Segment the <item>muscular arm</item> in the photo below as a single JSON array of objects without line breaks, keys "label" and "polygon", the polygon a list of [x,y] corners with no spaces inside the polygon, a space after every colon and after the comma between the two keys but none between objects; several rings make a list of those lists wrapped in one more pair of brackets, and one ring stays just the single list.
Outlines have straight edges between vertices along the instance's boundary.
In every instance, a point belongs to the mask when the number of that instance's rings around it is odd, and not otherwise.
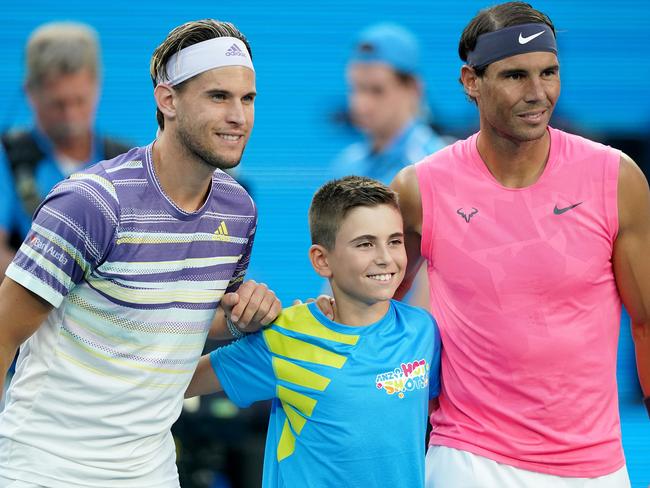
[{"label": "muscular arm", "polygon": [[4,379],[20,345],[35,332],[44,321],[51,310],[52,306],[9,278],[5,278],[0,286],[0,392],[3,392]]},{"label": "muscular arm", "polygon": [[411,165],[400,171],[390,185],[391,188],[398,193],[401,211],[404,222],[405,245],[408,259],[407,267],[404,279],[395,294],[395,299],[402,299],[411,286],[423,261],[420,250],[422,227],[422,205],[415,167]]},{"label": "muscular arm", "polygon": [[650,224],[650,193],[646,179],[636,164],[627,156],[623,154],[619,173],[618,192],[619,231],[614,247],[613,263],[617,286],[623,302],[631,318],[632,335],[634,339],[638,373],[644,396],[650,396]]},{"label": "muscular arm", "polygon": [[15,250],[10,247],[9,242],[9,233],[0,227],[0,280],[4,279],[4,274],[9,265],[13,259],[15,255]]}]

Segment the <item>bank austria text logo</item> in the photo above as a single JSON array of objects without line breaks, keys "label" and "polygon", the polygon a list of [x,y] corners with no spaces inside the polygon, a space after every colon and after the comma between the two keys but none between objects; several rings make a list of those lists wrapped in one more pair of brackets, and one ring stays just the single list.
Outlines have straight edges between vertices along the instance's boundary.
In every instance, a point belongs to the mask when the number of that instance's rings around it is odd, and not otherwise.
[{"label": "bank austria text logo", "polygon": [[52,244],[41,239],[38,235],[34,234],[29,242],[30,246],[39,251],[43,255],[48,255],[57,261],[62,265],[66,265],[69,260],[65,252],[59,250]]}]

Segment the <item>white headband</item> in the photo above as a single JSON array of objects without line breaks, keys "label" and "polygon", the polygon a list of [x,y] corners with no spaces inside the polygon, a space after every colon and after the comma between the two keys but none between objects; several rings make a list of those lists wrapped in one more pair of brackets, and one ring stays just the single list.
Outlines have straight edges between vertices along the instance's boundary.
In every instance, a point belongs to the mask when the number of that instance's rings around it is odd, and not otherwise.
[{"label": "white headband", "polygon": [[163,80],[162,75],[157,79],[157,83],[165,83],[174,86],[196,75],[212,69],[228,66],[244,66],[254,71],[253,65],[245,45],[241,40],[231,37],[218,37],[189,46],[172,55],[166,65],[167,78]]}]

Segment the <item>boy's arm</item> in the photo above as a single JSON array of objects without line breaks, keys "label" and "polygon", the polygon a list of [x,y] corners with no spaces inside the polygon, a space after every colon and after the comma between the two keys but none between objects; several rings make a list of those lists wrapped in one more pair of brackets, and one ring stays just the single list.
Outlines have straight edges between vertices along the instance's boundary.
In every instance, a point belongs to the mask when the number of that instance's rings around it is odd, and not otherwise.
[{"label": "boy's arm", "polygon": [[276,393],[276,379],[273,367],[273,357],[266,344],[263,331],[248,335],[228,345],[219,348],[201,357],[196,370],[185,394],[186,398],[223,390],[231,401],[241,408],[247,407],[254,402],[273,398]]},{"label": "boy's arm", "polygon": [[223,390],[221,384],[212,367],[209,353],[201,357],[197,367],[185,393],[185,398],[190,398],[195,396],[204,395],[217,392]]}]

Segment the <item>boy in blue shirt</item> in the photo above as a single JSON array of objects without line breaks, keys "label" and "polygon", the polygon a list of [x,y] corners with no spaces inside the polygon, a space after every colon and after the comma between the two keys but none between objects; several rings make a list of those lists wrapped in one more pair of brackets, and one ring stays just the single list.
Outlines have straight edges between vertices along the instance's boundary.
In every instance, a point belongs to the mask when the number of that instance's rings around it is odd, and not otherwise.
[{"label": "boy in blue shirt", "polygon": [[187,397],[223,390],[234,403],[243,408],[258,400],[273,399],[265,453],[263,487],[364,487],[419,488],[424,486],[424,445],[428,400],[439,394],[440,339],[435,321],[426,311],[391,300],[406,270],[403,225],[396,196],[388,187],[372,179],[354,176],[328,182],[314,196],[309,213],[312,244],[308,255],[317,274],[329,279],[336,304],[333,320],[328,319],[314,303],[294,306],[284,310],[271,326],[202,357],[186,393]]}]

